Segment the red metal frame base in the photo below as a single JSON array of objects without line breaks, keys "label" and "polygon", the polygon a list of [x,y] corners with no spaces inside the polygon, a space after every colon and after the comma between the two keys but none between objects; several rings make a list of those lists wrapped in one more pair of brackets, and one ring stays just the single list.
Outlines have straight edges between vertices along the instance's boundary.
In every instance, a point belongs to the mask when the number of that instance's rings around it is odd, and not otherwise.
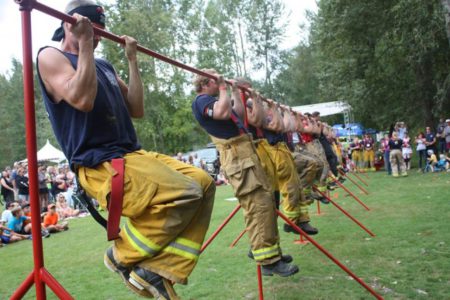
[{"label": "red metal frame base", "polygon": [[303,245],[305,245],[311,243],[307,240],[303,238],[302,234],[300,234],[299,237],[299,239],[294,241],[294,244]]}]

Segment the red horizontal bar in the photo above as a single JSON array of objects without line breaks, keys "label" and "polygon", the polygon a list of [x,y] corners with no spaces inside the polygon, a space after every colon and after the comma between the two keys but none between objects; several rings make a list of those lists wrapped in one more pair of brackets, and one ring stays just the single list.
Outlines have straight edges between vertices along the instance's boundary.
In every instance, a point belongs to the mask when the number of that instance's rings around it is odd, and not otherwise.
[{"label": "red horizontal bar", "polygon": [[[199,75],[213,79],[218,79],[218,77],[195,68],[180,62],[149,49],[138,44],[137,49],[138,51],[180,68]],[[16,0],[14,1],[22,6],[30,7],[44,13],[71,24],[76,24],[76,18],[52,8],[34,0]],[[126,40],[117,35],[102,29],[93,26],[94,33],[115,42],[119,43],[124,45]],[[250,90],[242,86],[237,86],[241,89],[246,92],[250,93]],[[225,82],[230,85],[232,85],[231,81],[225,79]],[[264,101],[268,102],[267,98],[261,97]]]}]

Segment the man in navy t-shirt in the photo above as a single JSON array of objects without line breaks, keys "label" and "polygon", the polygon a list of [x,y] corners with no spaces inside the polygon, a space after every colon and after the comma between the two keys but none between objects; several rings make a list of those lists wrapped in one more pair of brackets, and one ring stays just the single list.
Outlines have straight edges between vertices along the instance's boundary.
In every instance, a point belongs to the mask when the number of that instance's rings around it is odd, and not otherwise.
[{"label": "man in navy t-shirt", "polygon": [[233,83],[233,103],[227,92],[227,86],[222,77],[214,70],[202,70],[205,72],[211,74],[213,78],[198,75],[195,79],[194,83],[197,96],[192,105],[193,114],[199,123],[208,133],[220,153],[220,159],[222,167],[244,211],[246,226],[250,238],[251,248],[249,256],[262,266],[262,274],[269,276],[276,274],[282,276],[289,276],[298,272],[298,267],[288,263],[293,259],[289,256],[282,256],[279,241],[275,203],[273,197],[271,184],[265,173],[256,153],[251,136],[247,134],[243,122],[245,110],[237,86]]},{"label": "man in navy t-shirt", "polygon": [[[130,290],[142,296],[152,298],[177,299],[173,283],[186,284],[189,276],[199,259],[200,249],[209,225],[214,200],[215,186],[213,179],[203,170],[185,164],[165,155],[141,150],[131,118],[142,118],[144,114],[144,91],[138,65],[136,40],[127,36],[122,37],[125,43],[124,50],[129,69],[128,85],[119,77],[109,62],[94,57],[94,50],[100,41],[100,36],[94,33],[93,27],[105,28],[105,15],[102,7],[89,0],[70,0],[64,11],[77,19],[74,24],[63,22],[55,32],[53,39],[62,43],[60,49],[45,47],[38,53],[37,68],[45,105],[55,134],[73,170],[77,172],[79,182],[85,191],[105,208],[119,205],[119,211],[110,209],[108,218],[124,216],[127,220],[114,243],[104,254],[104,263],[109,269],[119,274]],[[110,198],[113,178],[123,177],[123,187],[114,185],[122,196]],[[120,168],[114,164],[124,162]]]}]

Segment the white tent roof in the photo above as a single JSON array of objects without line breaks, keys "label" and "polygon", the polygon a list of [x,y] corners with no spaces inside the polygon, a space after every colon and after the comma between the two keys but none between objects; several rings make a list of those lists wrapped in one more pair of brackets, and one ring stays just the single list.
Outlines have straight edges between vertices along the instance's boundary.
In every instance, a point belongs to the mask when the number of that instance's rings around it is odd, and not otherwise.
[{"label": "white tent roof", "polygon": [[50,143],[48,139],[46,143],[37,153],[37,160],[40,161],[50,161],[59,163],[60,162],[66,160],[66,158],[63,153],[63,152],[59,150],[52,145]]},{"label": "white tent roof", "polygon": [[347,110],[351,110],[351,106],[347,103],[342,101],[336,101],[332,102],[320,103],[315,104],[299,106],[292,107],[294,111],[298,111],[302,113],[312,113],[318,111],[320,114],[320,116],[325,116],[337,114],[342,113]]}]

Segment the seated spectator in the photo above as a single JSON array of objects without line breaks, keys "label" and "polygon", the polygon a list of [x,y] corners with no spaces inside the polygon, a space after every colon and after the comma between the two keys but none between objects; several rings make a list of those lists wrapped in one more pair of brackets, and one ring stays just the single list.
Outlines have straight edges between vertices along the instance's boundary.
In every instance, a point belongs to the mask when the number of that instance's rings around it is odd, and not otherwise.
[{"label": "seated spectator", "polygon": [[78,216],[80,212],[78,209],[72,209],[68,204],[64,195],[64,194],[61,193],[57,195],[56,207],[56,211],[61,219],[65,219],[65,218]]},{"label": "seated spectator", "polygon": [[216,185],[220,185],[224,184],[227,185],[229,184],[227,178],[226,178],[222,169],[220,169],[220,171],[218,175],[217,174]]},{"label": "seated spectator", "polygon": [[42,226],[46,229],[51,233],[59,232],[63,231],[68,230],[68,224],[67,222],[63,222],[59,223],[59,217],[57,212],[56,214],[56,206],[55,204],[51,204],[48,206],[48,210],[44,217],[44,220]]},{"label": "seated spectator", "polygon": [[11,202],[7,204],[6,210],[2,213],[0,221],[1,224],[4,225],[8,224],[9,222],[13,217],[12,213],[11,212],[12,209],[18,206],[18,203],[16,202]]},{"label": "seated spectator", "polygon": [[436,165],[436,166],[442,170],[448,170],[449,168],[449,161],[448,163],[447,158],[444,154],[440,154],[439,156],[440,158]]},{"label": "seated spectator", "polygon": [[9,220],[8,224],[7,225],[8,229],[13,231],[19,234],[21,234],[25,235],[31,232],[31,224],[29,223],[25,225],[24,221],[30,220],[30,218],[25,216],[23,211],[21,207],[14,207],[11,211],[13,218]]},{"label": "seated spectator", "polygon": [[26,239],[30,239],[31,235],[25,235],[19,234],[13,231],[2,225],[0,225],[0,247],[7,244],[19,241]]}]

